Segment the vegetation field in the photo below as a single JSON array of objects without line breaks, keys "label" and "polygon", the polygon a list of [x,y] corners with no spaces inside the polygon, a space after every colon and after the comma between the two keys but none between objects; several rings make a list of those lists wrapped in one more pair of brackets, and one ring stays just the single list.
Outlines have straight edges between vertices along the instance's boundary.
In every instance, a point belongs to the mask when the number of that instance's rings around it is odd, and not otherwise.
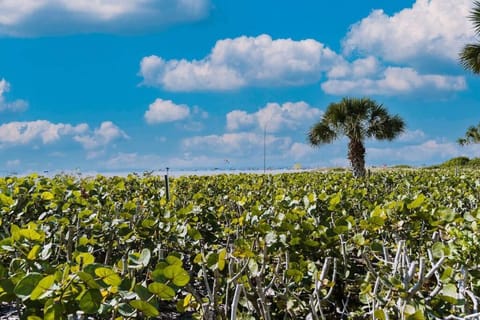
[{"label": "vegetation field", "polygon": [[171,178],[168,199],[163,177],[152,176],[102,177],[57,176],[52,178],[37,176],[0,178],[0,301],[16,308],[23,319],[76,319],[86,315],[98,319],[160,318],[239,319],[427,319],[460,318],[477,313],[480,293],[480,173],[475,171],[433,170],[378,171],[363,179],[355,179],[345,172],[256,175],[245,174]]}]

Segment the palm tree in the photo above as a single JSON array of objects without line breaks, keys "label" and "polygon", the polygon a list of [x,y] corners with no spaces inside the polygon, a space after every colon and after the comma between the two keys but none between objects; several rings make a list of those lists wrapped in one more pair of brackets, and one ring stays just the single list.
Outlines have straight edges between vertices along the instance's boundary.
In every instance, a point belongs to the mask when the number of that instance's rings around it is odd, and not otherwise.
[{"label": "palm tree", "polygon": [[322,117],[320,121],[313,125],[308,134],[308,140],[314,146],[331,143],[340,136],[345,136],[349,139],[348,150],[348,158],[351,164],[354,177],[361,177],[365,176],[365,152],[364,141],[368,138],[373,138],[381,140],[392,140],[403,132],[405,128],[405,122],[397,115],[391,116],[383,106],[368,98],[350,98],[346,97],[337,103],[331,103]]},{"label": "palm tree", "polygon": [[[474,44],[466,44],[460,53],[460,61],[464,68],[471,71],[476,74],[480,74],[480,43],[476,43]],[[468,18],[472,21],[475,32],[477,36],[480,36],[480,1],[474,1],[472,9]]]},{"label": "palm tree", "polygon": [[472,126],[468,128],[465,134],[465,137],[461,138],[460,138],[456,141],[462,146],[463,146],[474,143],[480,143],[480,122],[476,127]]},{"label": "palm tree", "polygon": [[[469,44],[465,45],[463,49],[460,53],[460,61],[464,68],[471,71],[476,74],[480,74],[480,43],[476,43],[474,44]],[[474,126],[469,127],[466,132],[464,137],[457,140],[458,143],[462,146],[473,143],[480,143],[480,123],[476,127]],[[469,17],[473,24],[474,30],[477,36],[480,36],[480,1],[474,1],[470,16]]]}]

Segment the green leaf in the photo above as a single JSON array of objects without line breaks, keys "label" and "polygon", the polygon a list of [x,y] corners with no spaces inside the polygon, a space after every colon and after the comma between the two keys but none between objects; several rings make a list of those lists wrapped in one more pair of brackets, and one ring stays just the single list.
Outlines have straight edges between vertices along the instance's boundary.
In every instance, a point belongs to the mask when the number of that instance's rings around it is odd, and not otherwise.
[{"label": "green leaf", "polygon": [[19,235],[24,237],[25,239],[33,241],[37,241],[42,239],[42,237],[39,233],[32,229],[20,229],[19,231]]},{"label": "green leaf", "polygon": [[10,197],[2,193],[0,193],[0,204],[4,207],[9,207],[15,203],[15,201]]},{"label": "green leaf", "polygon": [[375,309],[374,315],[374,319],[381,320],[386,320],[387,318],[385,313],[384,310],[378,309],[376,311]]},{"label": "green leaf", "polygon": [[80,305],[81,310],[88,314],[93,314],[97,313],[101,306],[102,300],[103,299],[100,290],[96,289],[88,289],[82,296],[79,302],[79,307]]},{"label": "green leaf", "polygon": [[44,309],[44,320],[62,320],[64,319],[63,314],[63,304],[57,302],[52,299],[50,299],[45,302]]},{"label": "green leaf", "polygon": [[190,281],[190,277],[187,271],[182,268],[181,266],[175,265],[171,265],[167,267],[163,270],[163,274],[167,279],[171,279],[174,285],[178,287],[182,287],[186,285]]},{"label": "green leaf", "polygon": [[414,209],[420,207],[424,202],[426,198],[423,194],[419,194],[414,201],[413,201],[407,205],[407,208],[410,209]]},{"label": "green leaf", "polygon": [[41,194],[41,198],[48,201],[54,199],[54,195],[50,192],[46,191]]},{"label": "green leaf", "polygon": [[170,255],[165,258],[166,262],[170,265],[177,265],[182,266],[183,264],[182,260],[175,256],[171,255]]},{"label": "green leaf", "polygon": [[130,305],[126,303],[120,303],[118,306],[118,310],[119,314],[125,317],[129,318],[133,317],[133,313],[135,312],[135,309]]},{"label": "green leaf", "polygon": [[109,268],[102,267],[95,269],[95,274],[99,277],[100,277],[103,282],[108,285],[114,286],[118,286],[120,285],[122,281],[120,276],[111,269]]},{"label": "green leaf", "polygon": [[138,284],[136,284],[134,290],[135,292],[141,300],[150,300],[153,296],[147,288],[142,285]]},{"label": "green leaf", "polygon": [[363,246],[365,243],[365,239],[363,235],[359,233],[354,235],[352,239],[354,243],[358,246]]},{"label": "green leaf", "polygon": [[39,298],[51,288],[54,283],[55,279],[55,275],[50,275],[45,277],[41,280],[40,281],[35,288],[31,293],[30,298],[32,300],[36,300]]},{"label": "green leaf", "polygon": [[439,297],[443,300],[448,302],[452,304],[456,304],[457,302],[457,289],[455,285],[456,284],[449,283],[445,285],[444,285]]},{"label": "green leaf", "polygon": [[176,294],[174,290],[170,287],[169,286],[162,283],[155,282],[148,285],[148,290],[158,296],[163,300],[164,300],[172,301]]},{"label": "green leaf", "polygon": [[91,288],[94,289],[100,289],[101,287],[95,280],[93,276],[91,274],[84,272],[77,272],[76,275],[86,284]]},{"label": "green leaf", "polygon": [[218,270],[221,271],[225,268],[225,264],[226,260],[227,250],[224,248],[218,252]]},{"label": "green leaf", "polygon": [[28,299],[30,295],[35,288],[43,277],[41,274],[37,273],[30,273],[21,279],[17,284],[14,289],[14,293],[20,298],[24,301]]},{"label": "green leaf", "polygon": [[329,204],[329,210],[334,210],[336,206],[340,203],[341,199],[341,195],[342,194],[338,193],[336,195],[331,198],[330,197]]},{"label": "green leaf", "polygon": [[437,258],[441,258],[444,254],[444,250],[445,246],[441,243],[440,242],[436,242],[432,247],[432,251],[433,257]]},{"label": "green leaf", "polygon": [[32,247],[32,248],[29,252],[27,256],[27,259],[30,260],[36,260],[36,259],[41,248],[41,246],[40,245],[36,245]]},{"label": "green leaf", "polygon": [[137,300],[132,300],[134,301],[130,301],[130,305],[136,309],[142,312],[145,316],[150,317],[155,317],[159,315],[159,311],[152,305],[149,303],[145,301]]},{"label": "green leaf", "polygon": [[407,320],[425,320],[424,312],[421,310],[417,310],[416,312],[412,314],[407,317]]},{"label": "green leaf", "polygon": [[95,258],[92,254],[84,252],[80,253],[75,257],[75,259],[76,263],[80,265],[85,266],[91,264],[95,262]]}]

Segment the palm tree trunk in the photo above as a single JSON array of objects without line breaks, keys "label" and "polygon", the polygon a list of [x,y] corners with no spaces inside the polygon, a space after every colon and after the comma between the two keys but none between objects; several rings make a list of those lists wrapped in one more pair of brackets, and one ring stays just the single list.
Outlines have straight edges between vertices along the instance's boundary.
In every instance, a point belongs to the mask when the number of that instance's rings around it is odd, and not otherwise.
[{"label": "palm tree trunk", "polygon": [[350,161],[352,167],[352,171],[355,178],[363,177],[366,175],[365,164],[365,153],[366,151],[362,141],[356,140],[351,139],[349,143],[348,150],[348,158]]}]

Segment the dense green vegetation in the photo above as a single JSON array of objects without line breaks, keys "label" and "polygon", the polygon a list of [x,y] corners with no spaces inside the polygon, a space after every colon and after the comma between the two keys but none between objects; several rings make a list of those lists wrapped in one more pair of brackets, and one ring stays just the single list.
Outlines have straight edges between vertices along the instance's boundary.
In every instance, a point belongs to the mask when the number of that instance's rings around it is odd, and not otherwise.
[{"label": "dense green vegetation", "polygon": [[432,168],[444,168],[448,169],[455,168],[467,168],[476,169],[480,168],[480,158],[474,158],[470,159],[470,158],[463,156],[459,156],[461,157],[456,157],[448,160],[438,165],[433,166]]},{"label": "dense green vegetation", "polygon": [[480,174],[474,171],[398,170],[372,173],[367,179],[354,179],[351,174],[342,172],[269,175],[227,175],[177,178],[172,180],[170,200],[166,199],[162,177],[144,176],[79,178],[70,176],[48,178],[36,176],[0,178],[1,229],[0,234],[0,301],[16,304],[24,319],[63,319],[80,311],[100,319],[156,317],[173,311],[207,319],[362,319],[434,319],[475,313],[480,292],[480,243],[479,224]]}]

